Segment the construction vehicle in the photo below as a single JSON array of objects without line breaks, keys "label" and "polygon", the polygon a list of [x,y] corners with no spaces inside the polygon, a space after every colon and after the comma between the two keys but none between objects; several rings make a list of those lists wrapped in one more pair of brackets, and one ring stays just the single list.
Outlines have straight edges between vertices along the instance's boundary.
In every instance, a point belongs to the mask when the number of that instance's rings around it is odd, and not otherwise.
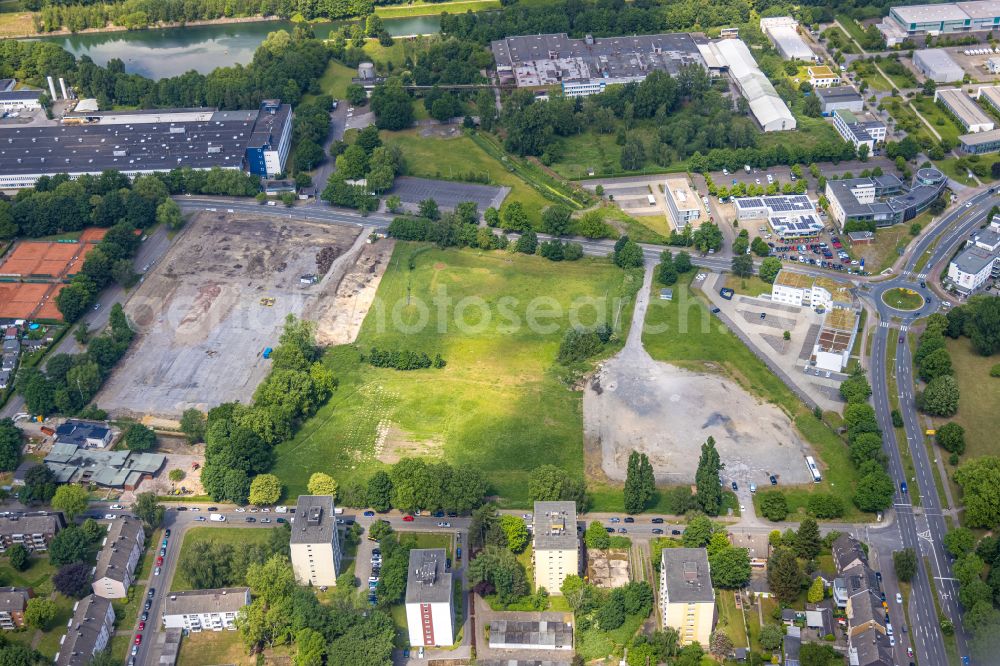
[{"label": "construction vehicle", "polygon": [[274,297],[263,297],[260,299],[260,303],[262,306],[271,307],[273,306],[276,300]]}]

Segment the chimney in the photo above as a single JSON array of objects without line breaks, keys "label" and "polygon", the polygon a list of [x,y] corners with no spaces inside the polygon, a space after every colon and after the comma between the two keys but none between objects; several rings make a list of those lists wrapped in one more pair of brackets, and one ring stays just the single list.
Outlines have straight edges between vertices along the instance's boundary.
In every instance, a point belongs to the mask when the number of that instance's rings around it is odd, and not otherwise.
[{"label": "chimney", "polygon": [[55,88],[54,82],[52,76],[47,76],[47,80],[52,101],[54,101],[58,99]]},{"label": "chimney", "polygon": [[68,99],[67,91],[64,79],[60,76],[59,82],[64,101]]}]

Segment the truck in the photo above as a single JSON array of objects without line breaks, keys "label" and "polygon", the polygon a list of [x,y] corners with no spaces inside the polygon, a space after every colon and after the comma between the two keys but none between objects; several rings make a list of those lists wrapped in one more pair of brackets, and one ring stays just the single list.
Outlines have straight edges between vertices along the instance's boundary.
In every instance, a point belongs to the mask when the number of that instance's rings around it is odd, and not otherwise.
[{"label": "truck", "polygon": [[269,359],[272,353],[273,349],[270,347],[266,347],[263,351],[262,355],[264,359]]},{"label": "truck", "polygon": [[210,520],[214,522],[225,522],[226,518],[223,514],[214,513],[210,515]]}]

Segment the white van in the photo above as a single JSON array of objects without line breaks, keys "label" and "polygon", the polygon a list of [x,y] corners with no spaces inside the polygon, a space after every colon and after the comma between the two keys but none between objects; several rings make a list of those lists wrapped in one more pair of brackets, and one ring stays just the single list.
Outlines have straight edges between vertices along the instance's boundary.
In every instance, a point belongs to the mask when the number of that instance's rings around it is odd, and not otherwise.
[{"label": "white van", "polygon": [[214,513],[210,515],[210,520],[214,522],[225,522],[226,518],[223,514]]}]

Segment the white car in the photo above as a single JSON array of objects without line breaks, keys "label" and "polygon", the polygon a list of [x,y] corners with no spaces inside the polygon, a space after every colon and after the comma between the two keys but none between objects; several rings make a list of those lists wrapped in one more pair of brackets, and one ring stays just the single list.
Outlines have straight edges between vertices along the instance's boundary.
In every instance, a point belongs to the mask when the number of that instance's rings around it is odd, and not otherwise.
[{"label": "white car", "polygon": [[897,604],[902,604],[902,602],[903,602],[901,593],[897,592],[896,595],[896,600]]},{"label": "white car", "polygon": [[240,513],[245,513],[246,511],[246,509],[242,507],[237,507],[235,510],[235,512]]},{"label": "white car", "polygon": [[108,520],[112,520],[116,518],[115,514],[105,514],[104,517],[104,519]]},{"label": "white car", "polygon": [[965,205],[965,208],[970,208],[972,204],[971,202],[967,202]]},{"label": "white car", "polygon": [[160,567],[156,567],[154,570],[154,576],[159,576],[161,571],[161,569]]},{"label": "white car", "polygon": [[439,522],[438,521],[437,526],[443,528],[450,528],[451,526],[450,522]]},{"label": "white car", "polygon": [[122,510],[124,509],[123,505],[117,504],[112,504],[110,508],[113,510]]},{"label": "white car", "polygon": [[270,523],[272,522],[270,518],[264,518],[259,522],[264,523]]}]

